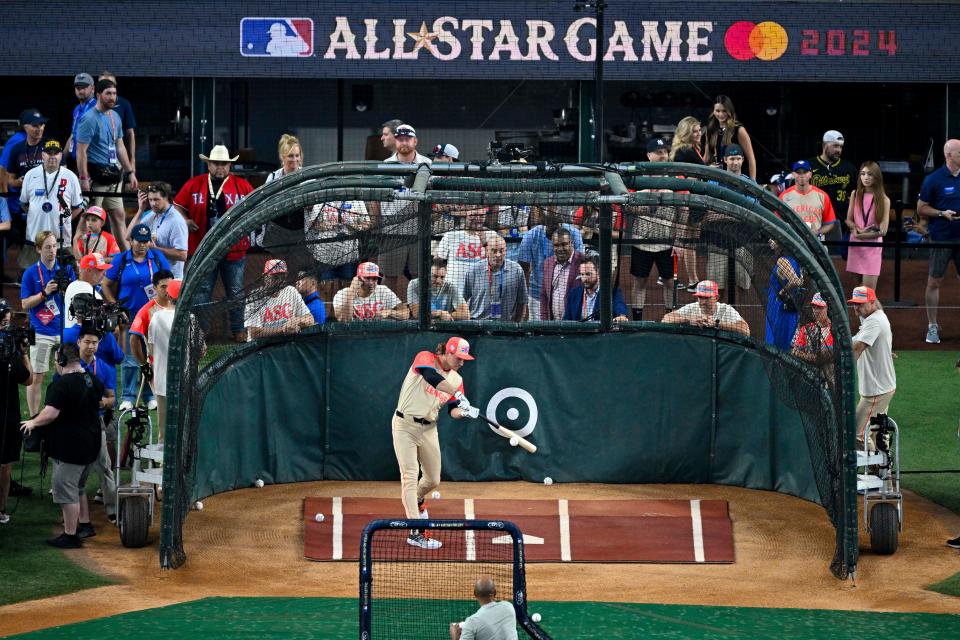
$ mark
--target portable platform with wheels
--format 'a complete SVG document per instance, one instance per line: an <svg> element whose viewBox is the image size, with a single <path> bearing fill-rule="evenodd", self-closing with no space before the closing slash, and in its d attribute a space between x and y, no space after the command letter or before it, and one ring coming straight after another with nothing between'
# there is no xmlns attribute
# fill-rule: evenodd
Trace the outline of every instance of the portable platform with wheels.
<svg viewBox="0 0 960 640"><path fill-rule="evenodd" d="M116 421L118 450L117 449L115 476L118 485L116 491L118 523L122 545L129 548L138 548L147 545L154 515L155 497L162 484L163 462L163 444L154 439L160 434L155 434L148 408L141 406L142 382L133 408L120 413ZM129 483L121 484L120 473L125 461L129 462L131 477ZM121 428L124 424L127 428L126 438L121 438Z"/></svg>
<svg viewBox="0 0 960 640"><path fill-rule="evenodd" d="M900 487L899 430L895 421L884 413L871 419L868 431L864 439L864 449L857 451L857 490L863 497L863 510L864 526L870 536L872 550L879 555L891 555L898 549L898 537L903 525L903 500ZM871 439L876 442L876 451L868 451Z"/></svg>

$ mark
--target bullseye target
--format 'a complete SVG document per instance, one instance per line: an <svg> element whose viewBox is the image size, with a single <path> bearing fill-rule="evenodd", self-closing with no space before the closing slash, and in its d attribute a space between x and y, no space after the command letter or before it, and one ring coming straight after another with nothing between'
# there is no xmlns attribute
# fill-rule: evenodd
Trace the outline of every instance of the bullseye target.
<svg viewBox="0 0 960 640"><path fill-rule="evenodd" d="M521 436L526 437L530 435L536 427L538 416L538 408L535 400L531 394L522 388L515 387L503 388L491 397L486 408L486 416L489 420L511 429ZM513 428L513 425L506 425L499 422L497 418L497 412L500 404L506 401L510 404L517 404L517 400L526 406L528 417L525 425L521 428ZM505 415L511 422L521 417L521 410L516 406L509 406ZM490 427L493 432L497 433L494 428Z"/></svg>

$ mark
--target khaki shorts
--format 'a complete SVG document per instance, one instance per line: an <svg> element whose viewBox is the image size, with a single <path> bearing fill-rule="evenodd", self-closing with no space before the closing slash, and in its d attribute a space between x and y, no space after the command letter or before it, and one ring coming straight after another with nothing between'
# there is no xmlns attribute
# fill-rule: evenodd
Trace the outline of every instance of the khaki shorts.
<svg viewBox="0 0 960 640"><path fill-rule="evenodd" d="M30 360L33 373L38 374L43 374L49 371L51 356L55 355L57 345L59 345L59 336L49 336L36 334L36 344L30 347Z"/></svg>
<svg viewBox="0 0 960 640"><path fill-rule="evenodd" d="M62 462L53 458L53 473L52 486L53 502L57 504L79 504L80 496L84 489L92 465L80 465Z"/></svg>
<svg viewBox="0 0 960 640"><path fill-rule="evenodd" d="M92 200L90 204L104 208L106 210L124 210L123 198L117 197L97 197ZM100 184L92 181L90 190L97 192L104 192L121 193L121 182L109 185Z"/></svg>

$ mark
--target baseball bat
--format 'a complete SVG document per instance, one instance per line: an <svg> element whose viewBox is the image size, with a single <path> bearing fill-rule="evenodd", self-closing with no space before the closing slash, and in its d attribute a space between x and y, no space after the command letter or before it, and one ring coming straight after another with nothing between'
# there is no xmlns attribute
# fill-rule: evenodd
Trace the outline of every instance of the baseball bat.
<svg viewBox="0 0 960 640"><path fill-rule="evenodd" d="M536 453L538 447L523 437L512 431L503 427L481 414L480 417L498 432L502 436L509 439L516 438L518 442L518 445L530 453Z"/></svg>

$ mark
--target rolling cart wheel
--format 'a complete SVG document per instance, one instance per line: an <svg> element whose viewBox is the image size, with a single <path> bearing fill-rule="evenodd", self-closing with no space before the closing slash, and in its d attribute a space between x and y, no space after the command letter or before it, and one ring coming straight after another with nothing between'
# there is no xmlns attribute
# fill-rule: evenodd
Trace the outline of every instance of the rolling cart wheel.
<svg viewBox="0 0 960 640"><path fill-rule="evenodd" d="M897 508L891 503L879 503L874 506L870 513L870 534L872 551L880 555L891 555L898 549L898 532L899 526Z"/></svg>
<svg viewBox="0 0 960 640"><path fill-rule="evenodd" d="M147 545L150 523L149 505L146 499L141 497L131 497L121 500L120 507L119 527L121 541L124 547L131 548L139 548Z"/></svg>

